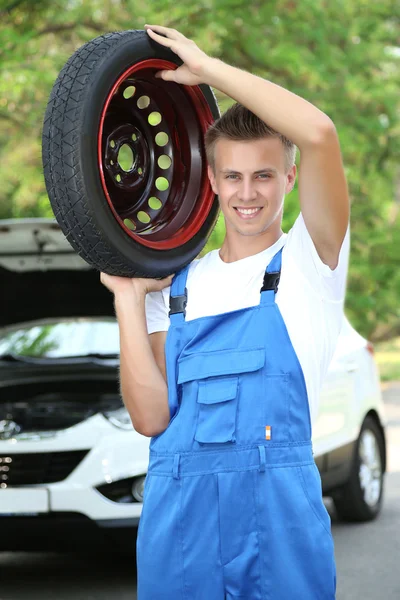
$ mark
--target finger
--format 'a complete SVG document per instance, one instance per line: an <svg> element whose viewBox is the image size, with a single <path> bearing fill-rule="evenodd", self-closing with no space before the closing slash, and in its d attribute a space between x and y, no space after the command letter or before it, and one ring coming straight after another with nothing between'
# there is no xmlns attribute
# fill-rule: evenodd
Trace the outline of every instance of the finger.
<svg viewBox="0 0 400 600"><path fill-rule="evenodd" d="M108 278L107 280L107 276L105 273L101 273L101 277L100 278L101 284L105 287L110 291L112 291L111 287L110 286L110 282Z"/></svg>
<svg viewBox="0 0 400 600"><path fill-rule="evenodd" d="M169 70L165 70L157 72L155 75L156 78L162 79L165 81L174 81L175 83L175 70L171 70L173 69Z"/></svg>
<svg viewBox="0 0 400 600"><path fill-rule="evenodd" d="M163 287L166 287L171 284L173 278L175 274L172 274L160 280L160 285L161 283Z"/></svg>
<svg viewBox="0 0 400 600"><path fill-rule="evenodd" d="M171 285L171 280L167 279L163 278L165 279L156 280L152 280L152 282L147 284L147 294L150 290L150 292L159 292Z"/></svg>
<svg viewBox="0 0 400 600"><path fill-rule="evenodd" d="M174 29L158 25L152 25L146 24L145 26L146 30L152 30L157 33L166 35L168 38L178 40L184 38L183 34Z"/></svg>
<svg viewBox="0 0 400 600"><path fill-rule="evenodd" d="M166 47L173 49L174 42L170 39L158 34L151 29L147 29L147 32L149 36L157 42Z"/></svg>

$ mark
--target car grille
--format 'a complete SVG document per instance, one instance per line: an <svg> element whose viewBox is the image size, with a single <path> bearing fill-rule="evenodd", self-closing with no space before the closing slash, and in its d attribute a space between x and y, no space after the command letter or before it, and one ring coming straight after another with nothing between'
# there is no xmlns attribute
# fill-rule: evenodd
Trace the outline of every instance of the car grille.
<svg viewBox="0 0 400 600"><path fill-rule="evenodd" d="M87 454L89 450L81 450L77 451L27 454L18 453L14 454L0 454L0 487L18 486L36 484L41 484L58 482L63 480L74 470Z"/></svg>

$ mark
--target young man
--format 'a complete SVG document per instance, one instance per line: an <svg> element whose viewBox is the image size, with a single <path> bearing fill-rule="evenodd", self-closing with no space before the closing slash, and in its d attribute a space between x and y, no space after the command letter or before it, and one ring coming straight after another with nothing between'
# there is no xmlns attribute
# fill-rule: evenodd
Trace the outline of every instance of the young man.
<svg viewBox="0 0 400 600"><path fill-rule="evenodd" d="M152 438L144 505L138 536L138 600L294 600L334 600L336 576L329 516L322 502L320 479L312 454L311 424L317 413L320 388L334 350L342 320L349 246L349 201L337 134L330 119L308 102L278 86L205 55L191 40L174 30L159 26L146 26L152 39L172 49L185 63L176 70L158 73L163 79L187 85L205 83L221 90L238 102L207 132L206 146L211 184L219 199L226 224L226 236L221 248L190 264L173 278L158 281L102 276L102 280L114 293L121 338L121 391L136 430ZM296 145L302 153L299 186L301 213L288 235L281 231L284 196L292 190L297 172L294 163Z"/></svg>

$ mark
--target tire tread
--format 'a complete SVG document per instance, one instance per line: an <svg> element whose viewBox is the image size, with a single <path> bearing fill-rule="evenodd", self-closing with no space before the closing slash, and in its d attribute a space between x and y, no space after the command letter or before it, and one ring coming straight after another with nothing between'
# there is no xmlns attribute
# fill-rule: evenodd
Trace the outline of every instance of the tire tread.
<svg viewBox="0 0 400 600"><path fill-rule="evenodd" d="M140 34L135 30L105 34L92 40L81 47L67 62L61 71L51 93L45 117L43 129L43 161L45 181L55 216L70 244L83 259L94 267L110 274L133 277L150 277L149 273L133 270L132 265L108 243L101 231L97 228L85 202L85 187L79 167L80 159L78 140L82 114L83 101L90 87L90 80L105 55L109 56L114 47L120 47L121 39L125 37L130 43L133 35Z"/></svg>

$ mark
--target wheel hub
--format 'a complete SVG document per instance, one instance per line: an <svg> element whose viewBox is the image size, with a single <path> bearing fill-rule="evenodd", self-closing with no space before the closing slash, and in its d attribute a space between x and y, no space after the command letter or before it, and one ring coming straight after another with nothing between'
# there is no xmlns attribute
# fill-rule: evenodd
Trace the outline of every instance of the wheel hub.
<svg viewBox="0 0 400 600"><path fill-rule="evenodd" d="M136 64L125 72L113 86L104 104L98 136L98 159L103 190L113 215L125 232L142 245L161 250L177 248L193 237L200 229L208 215L215 197L207 177L205 155L202 143L204 133L213 120L212 113L199 86L182 86L154 78L157 70L177 68L175 64L159 59L149 59Z"/></svg>
<svg viewBox="0 0 400 600"><path fill-rule="evenodd" d="M115 185L122 190L127 191L132 191L142 185L145 180L144 174L147 170L148 166L148 148L145 140L138 129L131 125L124 125L116 128L107 137L105 148L105 153L104 164L109 175ZM127 169L121 164L121 152L126 148L130 149L132 156L132 165Z"/></svg>
<svg viewBox="0 0 400 600"><path fill-rule="evenodd" d="M361 436L359 448L359 455L360 461L359 476L360 486L363 492L365 503L372 507L376 505L380 497L382 485L382 467L381 458L377 441L371 430L365 430Z"/></svg>

